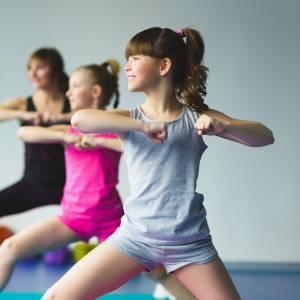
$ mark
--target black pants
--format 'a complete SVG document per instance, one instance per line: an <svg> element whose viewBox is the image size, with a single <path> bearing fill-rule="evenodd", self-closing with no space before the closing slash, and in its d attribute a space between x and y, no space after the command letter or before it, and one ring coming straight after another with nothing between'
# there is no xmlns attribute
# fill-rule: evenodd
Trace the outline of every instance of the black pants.
<svg viewBox="0 0 300 300"><path fill-rule="evenodd" d="M59 204L61 200L63 192L64 181L50 182L37 182L23 178L23 179L1 191L0 192L0 217L18 213L34 208L41 206L53 204Z"/></svg>

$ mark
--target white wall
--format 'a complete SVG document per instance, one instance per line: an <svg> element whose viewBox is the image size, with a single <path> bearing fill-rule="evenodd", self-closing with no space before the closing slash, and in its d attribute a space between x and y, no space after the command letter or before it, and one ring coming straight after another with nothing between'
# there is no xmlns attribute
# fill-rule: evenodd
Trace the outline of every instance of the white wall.
<svg viewBox="0 0 300 300"><path fill-rule="evenodd" d="M190 26L200 30L204 35L207 49L205 61L210 69L208 85L207 104L232 116L243 119L253 119L263 122L273 130L276 140L274 145L264 148L254 149L214 137L205 138L209 147L202 161L198 189L204 193L209 222L214 240L222 258L229 261L300 262L300 223L298 217L300 211L299 164L300 144L298 134L300 127L297 119L300 109L298 88L300 64L299 59L300 48L299 21L298 15L300 4L295 0L282 1L274 0L218 0L179 0L150 1L94 0L82 1L60 0L47 1L31 0L24 1L10 0L0 0L0 99L31 94L31 88L26 79L26 61L29 54L35 49L42 46L56 46L64 55L68 73L79 65L94 62L101 62L109 57L115 57L124 63L124 50L127 40L135 33L145 28L156 26L176 28ZM0 151L0 189L17 180L22 172L22 144L14 137L18 125L15 121L0 125L1 146ZM32 212L0 220L18 229L40 218L56 213L57 208L41 208ZM131 107L143 99L141 94L127 93L125 76L121 76L120 86L122 99L120 107ZM129 193L125 167L122 162L119 188L124 199Z"/></svg>

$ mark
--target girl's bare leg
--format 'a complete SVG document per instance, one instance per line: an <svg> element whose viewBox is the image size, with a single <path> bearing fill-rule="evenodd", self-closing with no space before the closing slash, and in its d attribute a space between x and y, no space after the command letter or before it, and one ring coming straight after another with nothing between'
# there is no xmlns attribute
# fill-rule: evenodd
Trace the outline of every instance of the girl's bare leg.
<svg viewBox="0 0 300 300"><path fill-rule="evenodd" d="M76 264L58 281L46 292L42 299L43 300L89 300L94 299L98 296L102 295L119 287L131 278L146 269L145 267L113 246L108 242L103 242L84 257Z"/></svg>
<svg viewBox="0 0 300 300"><path fill-rule="evenodd" d="M216 258L216 259L208 263L204 264L194 264L188 265L179 269L174 272L176 276L184 285L197 299L214 300L241 300L241 299L227 271L220 258Z"/></svg>
<svg viewBox="0 0 300 300"><path fill-rule="evenodd" d="M29 256L67 244L72 241L78 239L74 232L68 228L56 217L51 217L50 219L37 223L5 240L0 247L0 291L4 288L9 279L15 264L19 259Z"/></svg>
<svg viewBox="0 0 300 300"><path fill-rule="evenodd" d="M179 300L192 300L196 299L174 275L175 274L168 274L165 270L165 268L161 265L152 271L149 275L152 279L158 282L163 285L166 290Z"/></svg>

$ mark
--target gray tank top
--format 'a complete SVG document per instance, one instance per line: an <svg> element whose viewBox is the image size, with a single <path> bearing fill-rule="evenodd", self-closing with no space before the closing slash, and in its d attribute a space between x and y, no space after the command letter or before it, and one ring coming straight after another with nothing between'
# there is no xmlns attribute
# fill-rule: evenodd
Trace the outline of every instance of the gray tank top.
<svg viewBox="0 0 300 300"><path fill-rule="evenodd" d="M123 216L119 230L124 235L131 239L144 243L156 245L175 245L192 242L203 239L210 238L209 230L206 220L206 213L203 203L203 195L195 192L199 170L200 158L207 147L201 136L197 135L194 126L197 119L197 113L184 105L181 115L175 120L167 122L168 139L161 144L157 144L140 132L128 132L123 145L124 157L127 164L129 182L131 189L131 194L124 204L125 215ZM144 114L139 106L130 110L130 117L148 122L153 121Z"/></svg>

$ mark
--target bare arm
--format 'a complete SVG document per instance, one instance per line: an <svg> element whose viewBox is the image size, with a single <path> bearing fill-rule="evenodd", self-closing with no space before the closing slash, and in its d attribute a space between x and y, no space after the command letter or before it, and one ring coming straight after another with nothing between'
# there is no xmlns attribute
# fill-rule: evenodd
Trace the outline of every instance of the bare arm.
<svg viewBox="0 0 300 300"><path fill-rule="evenodd" d="M22 140L29 143L43 143L47 144L56 143L63 143L61 144L70 143L74 139L78 140L78 136L71 135L67 133L67 130L69 126L65 125L55 125L57 126L52 126L47 128L36 126L24 126L20 128L17 132L17 136Z"/></svg>
<svg viewBox="0 0 300 300"><path fill-rule="evenodd" d="M142 121L130 118L129 115L129 111L116 109L116 110L105 111L101 110L85 109L75 113L71 120L71 124L78 130L84 133L100 133L109 132L120 133L130 131L143 131L144 124Z"/></svg>
<svg viewBox="0 0 300 300"><path fill-rule="evenodd" d="M143 132L147 136L157 143L161 143L167 138L166 124L160 122L156 122L146 123L140 120L131 118L129 116L129 110L121 110L117 109L108 111L87 109L89 110L82 110L75 113L71 120L71 125L78 130L84 133L99 133L110 132L117 133L122 140L124 138L124 134L129 131L138 131Z"/></svg>
<svg viewBox="0 0 300 300"><path fill-rule="evenodd" d="M103 148L107 148L116 151L121 152L123 151L122 147L122 143L121 139L117 138L113 139L114 138L107 138L94 136L88 135L83 135L80 145L80 147L86 149Z"/></svg>
<svg viewBox="0 0 300 300"><path fill-rule="evenodd" d="M11 119L26 120L33 120L37 118L38 118L38 116L37 112L27 112L26 109L26 98L16 98L14 99L8 100L0 104L0 121L13 120Z"/></svg>
<svg viewBox="0 0 300 300"><path fill-rule="evenodd" d="M222 113L215 110L210 109L201 115L197 121L195 127L197 130L199 135L216 135L220 137L234 141L248 146L255 147L259 147L267 145L274 143L274 137L272 132L269 128L262 124L256 121L240 120L232 118Z"/></svg>

